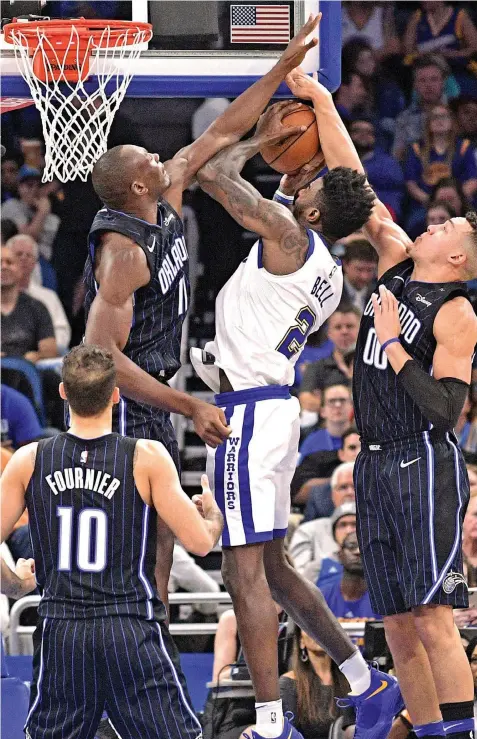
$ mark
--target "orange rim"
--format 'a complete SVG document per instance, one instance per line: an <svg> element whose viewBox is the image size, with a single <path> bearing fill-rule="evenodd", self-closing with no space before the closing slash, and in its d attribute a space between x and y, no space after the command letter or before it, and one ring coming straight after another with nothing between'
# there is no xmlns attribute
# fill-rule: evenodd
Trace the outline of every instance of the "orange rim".
<svg viewBox="0 0 477 739"><path fill-rule="evenodd" d="M78 18L80 19L56 19L21 23L17 21L7 24L3 28L4 38L7 43L18 43L18 37L14 40L17 30L27 39L29 48L34 42L39 40L37 30L43 29L46 37L50 37L56 41L67 40L70 36L71 28L75 27L80 38L94 39L99 48L108 48L112 42L120 40L124 46L132 45L136 42L130 31L134 33L140 31L146 32L148 34L144 41L149 41L152 36L152 25L145 22L93 19ZM107 38L103 37L104 29L110 29Z"/></svg>

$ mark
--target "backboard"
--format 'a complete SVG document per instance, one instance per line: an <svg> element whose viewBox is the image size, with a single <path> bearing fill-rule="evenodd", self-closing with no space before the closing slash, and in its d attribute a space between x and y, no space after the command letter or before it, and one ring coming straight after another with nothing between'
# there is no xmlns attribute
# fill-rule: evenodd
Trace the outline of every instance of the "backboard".
<svg viewBox="0 0 477 739"><path fill-rule="evenodd" d="M341 3L337 0L226 0L137 0L114 2L65 2L57 1L29 3L45 16L78 17L92 11L96 17L112 17L153 23L154 37L133 63L134 75L127 92L128 97L136 98L171 97L235 97L271 68L286 45L287 41L312 13L322 12L319 46L308 55L305 67L307 72L318 71L320 80L332 91L339 87L341 74ZM29 88L19 74L11 47L3 41L3 34L0 38L0 51L2 59L2 96L29 98ZM14 17L24 12L26 3L2 2L2 16ZM282 85L276 96L290 96L286 86ZM90 85L94 88L94 61Z"/></svg>

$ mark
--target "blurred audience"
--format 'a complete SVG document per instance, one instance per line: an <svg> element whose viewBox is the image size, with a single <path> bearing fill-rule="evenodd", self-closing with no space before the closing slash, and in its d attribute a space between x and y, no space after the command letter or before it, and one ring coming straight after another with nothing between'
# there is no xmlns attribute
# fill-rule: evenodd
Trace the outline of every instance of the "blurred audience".
<svg viewBox="0 0 477 739"><path fill-rule="evenodd" d="M2 158L1 165L1 203L13 198L18 198L18 189L19 165L18 156L13 154L7 154Z"/></svg>
<svg viewBox="0 0 477 739"><path fill-rule="evenodd" d="M456 213L452 206L444 201L438 200L429 202L426 214L426 227L430 225L439 225L451 218L455 218Z"/></svg>
<svg viewBox="0 0 477 739"><path fill-rule="evenodd" d="M336 553L336 543L340 544L343 538L341 534L355 528L355 496L353 478L354 462L340 464L334 471L331 478L331 495L335 509L330 517L317 519L303 523L296 529L291 540L289 552L297 570L315 583L321 564L321 559L332 556Z"/></svg>
<svg viewBox="0 0 477 739"><path fill-rule="evenodd" d="M10 219L2 218L0 222L1 228L1 245L4 246L9 239L14 236L18 234L18 229L14 222Z"/></svg>
<svg viewBox="0 0 477 739"><path fill-rule="evenodd" d="M292 670L280 677L280 692L284 712L289 711L295 716L295 726L305 739L327 739L332 724L341 713L336 704L336 698L343 697L349 692L349 685L337 666L322 648L309 636L296 625L294 635L294 649L292 659ZM342 726L343 730L355 723L354 712L347 708Z"/></svg>
<svg viewBox="0 0 477 739"><path fill-rule="evenodd" d="M24 234L19 234L10 239L6 244L12 251L16 258L20 274L20 287L27 294L43 303L49 312L53 325L59 353L63 354L68 349L71 336L71 329L63 307L57 294L52 290L35 283L32 278L33 273L38 263L39 254L38 245L32 237Z"/></svg>
<svg viewBox="0 0 477 739"><path fill-rule="evenodd" d="M339 560L343 567L341 578L333 578L319 587L332 613L340 620L357 619L374 619L380 617L372 611L363 565L356 532L352 531L346 535L340 546L339 553Z"/></svg>
<svg viewBox="0 0 477 739"><path fill-rule="evenodd" d="M431 193L430 201L441 201L450 205L455 212L456 216L460 217L464 216L471 206L470 205L463 191L461 183L453 177L445 177L438 181Z"/></svg>
<svg viewBox="0 0 477 739"><path fill-rule="evenodd" d="M351 363L357 339L361 314L356 307L342 303L330 317L327 323L326 331L328 340L332 342L333 346L332 354L328 357L308 364L303 375L303 379L299 389L299 398L302 410L319 413L321 407L323 388L332 385L342 383L348 384L352 377L352 367Z"/></svg>
<svg viewBox="0 0 477 739"><path fill-rule="evenodd" d="M432 107L429 111L425 126L424 137L421 142L414 142L408 151L404 169L407 190L414 204L406 227L412 238L416 226L422 230L422 223L425 217L425 207L429 202L432 189L441 179L453 176L461 185L465 197L471 201L477 189L477 166L473 149L468 140L459 139L456 135L456 124L449 106L440 104Z"/></svg>
<svg viewBox="0 0 477 739"><path fill-rule="evenodd" d="M349 125L349 132L367 175L368 181L380 200L386 205L391 212L395 221L401 218L402 208L405 189L403 172L401 166L393 157L376 147L376 134L375 125L372 120L358 117L351 121Z"/></svg>
<svg viewBox="0 0 477 739"><path fill-rule="evenodd" d="M334 101L337 109L341 117L346 121L358 115L363 115L365 111L365 105L367 101L367 90L363 79L361 75L354 71L343 70L342 81L340 86L334 96Z"/></svg>
<svg viewBox="0 0 477 739"><path fill-rule="evenodd" d="M350 425L353 408L350 388L346 385L340 384L334 384L324 388L322 395L322 407L320 413L324 422L323 427L309 433L299 448L299 456L300 462L311 453L322 451L334 451L341 448L343 434Z"/></svg>
<svg viewBox="0 0 477 739"><path fill-rule="evenodd" d="M319 518L331 516L335 507L333 500L331 482L320 485L313 484L313 470L310 468L310 479L308 483L307 493L308 499L305 510L303 522L314 520ZM350 427L344 434L342 440L342 446L337 452L337 463L354 462L361 448L361 444L359 435L355 427ZM311 463L317 455L310 455L304 461L301 466L308 464L311 468Z"/></svg>
<svg viewBox="0 0 477 739"><path fill-rule="evenodd" d="M461 96L452 101L451 106L455 113L457 122L457 129L459 136L470 140L472 146L477 149L477 96Z"/></svg>
<svg viewBox="0 0 477 739"><path fill-rule="evenodd" d="M397 117L394 142L392 152L394 157L399 160L403 158L407 149L412 143L421 139L423 135L426 116L429 110L434 106L440 103L446 102L445 85L449 72L448 64L441 56L434 54L421 56L413 65L413 92L411 105L407 108Z"/></svg>
<svg viewBox="0 0 477 739"><path fill-rule="evenodd" d="M477 587L477 496L470 499L464 520L463 529L463 543L464 569L469 587Z"/></svg>
<svg viewBox="0 0 477 739"><path fill-rule="evenodd" d="M371 1L352 0L343 3L342 12L342 42L344 46L350 39L359 38L367 41L372 47L377 59L382 59L391 55L398 54L400 50L400 43L396 33L393 13L394 9L392 3L379 3Z"/></svg>
<svg viewBox="0 0 477 739"><path fill-rule="evenodd" d="M1 388L1 441L2 447L14 450L43 436L43 430L35 410L31 402L23 394L2 383Z"/></svg>
<svg viewBox="0 0 477 739"><path fill-rule="evenodd" d="M439 53L447 60L460 86L466 89L477 89L471 82L473 77L472 68L469 63L477 52L477 30L467 11L455 3L449 3L444 0L426 0L420 3L421 7L409 19L403 41L403 53L416 57L424 53Z"/></svg>
<svg viewBox="0 0 477 739"><path fill-rule="evenodd" d="M2 217L12 220L16 225L20 233L28 235L35 239L38 244L40 252L46 260L50 261L53 253L53 243L61 221L56 214L51 213L51 206L49 198L42 193L41 186L41 172L37 169L24 165L19 169L18 190L18 198L12 198L6 201L2 207Z"/></svg>
<svg viewBox="0 0 477 739"><path fill-rule="evenodd" d="M363 239L359 239L347 244L345 251L342 258L344 276L343 287L342 302L353 305L362 313L364 310L376 283L377 269L377 256L376 252L369 242Z"/></svg>
<svg viewBox="0 0 477 739"><path fill-rule="evenodd" d="M179 589L187 592L204 593L208 592L219 593L221 588L216 581L202 568L196 563L192 556L189 555L181 545L175 543L173 551L173 559L168 588L170 593L177 592ZM193 612L199 613L206 617L217 613L217 603L197 603L193 605Z"/></svg>

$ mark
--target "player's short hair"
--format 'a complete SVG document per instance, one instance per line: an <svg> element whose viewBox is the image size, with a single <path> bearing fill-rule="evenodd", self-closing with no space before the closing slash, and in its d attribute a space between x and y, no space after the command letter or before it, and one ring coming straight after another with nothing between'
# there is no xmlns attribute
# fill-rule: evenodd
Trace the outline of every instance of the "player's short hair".
<svg viewBox="0 0 477 739"><path fill-rule="evenodd" d="M81 345L74 348L64 357L62 369L62 379L68 403L72 411L81 417L93 417L98 415L106 409L109 403L116 384L116 371L112 353L98 346L92 345Z"/></svg>
<svg viewBox="0 0 477 739"><path fill-rule="evenodd" d="M129 161L127 157L122 155L124 150L124 146L120 145L107 150L97 161L94 166L92 174L92 182L95 192L103 203L107 206L113 209L119 209L123 208L128 198L130 186L132 182L132 174Z"/></svg>
<svg viewBox="0 0 477 739"><path fill-rule="evenodd" d="M342 261L346 263L353 261L360 261L377 263L378 259L377 253L370 243L370 242L365 239L356 239L347 244L343 255L342 256Z"/></svg>
<svg viewBox="0 0 477 739"><path fill-rule="evenodd" d="M466 213L465 217L472 229L472 231L468 237L471 244L471 249L469 269L469 274L467 275L467 279L475 279L477 276L477 211L470 211Z"/></svg>
<svg viewBox="0 0 477 739"><path fill-rule="evenodd" d="M347 167L337 167L330 170L323 178L323 188L317 192L317 206L320 211L320 221L323 235L333 242L345 237L362 228L371 216L375 200L375 195L367 182L366 175Z"/></svg>

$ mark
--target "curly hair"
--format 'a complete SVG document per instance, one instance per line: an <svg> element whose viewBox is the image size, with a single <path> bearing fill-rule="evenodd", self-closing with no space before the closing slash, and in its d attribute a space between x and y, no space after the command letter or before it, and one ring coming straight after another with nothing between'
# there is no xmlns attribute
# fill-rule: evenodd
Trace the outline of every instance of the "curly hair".
<svg viewBox="0 0 477 739"><path fill-rule="evenodd" d="M331 241L335 241L357 231L363 227L371 215L376 198L375 194L367 182L366 175L346 167L336 167L328 172L323 178L323 186L317 195L319 209L321 215L320 219L323 235Z"/></svg>

